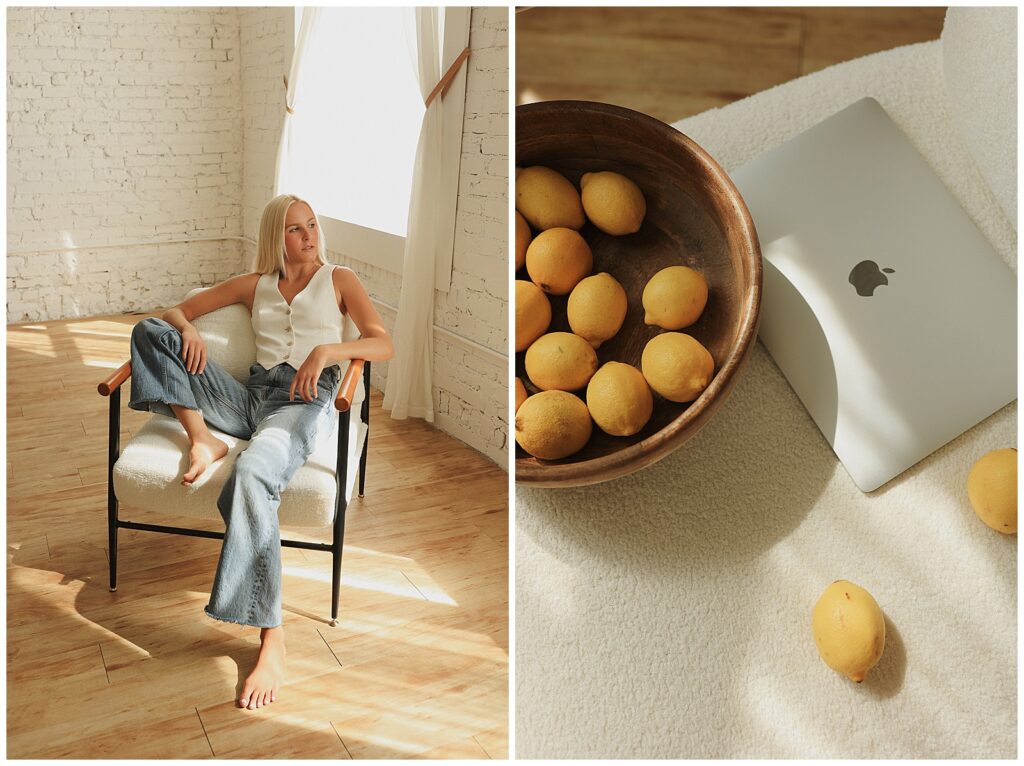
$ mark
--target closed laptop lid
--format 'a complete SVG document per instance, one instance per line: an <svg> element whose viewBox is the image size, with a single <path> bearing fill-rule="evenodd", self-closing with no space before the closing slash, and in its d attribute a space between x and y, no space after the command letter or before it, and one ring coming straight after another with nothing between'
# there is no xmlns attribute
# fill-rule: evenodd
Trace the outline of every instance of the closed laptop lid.
<svg viewBox="0 0 1024 766"><path fill-rule="evenodd" d="M756 225L765 261L760 338L857 485L864 491L873 490L1016 398L1016 286L1013 274L922 157L874 99L863 99L778 147L759 156L730 174L743 196Z"/></svg>

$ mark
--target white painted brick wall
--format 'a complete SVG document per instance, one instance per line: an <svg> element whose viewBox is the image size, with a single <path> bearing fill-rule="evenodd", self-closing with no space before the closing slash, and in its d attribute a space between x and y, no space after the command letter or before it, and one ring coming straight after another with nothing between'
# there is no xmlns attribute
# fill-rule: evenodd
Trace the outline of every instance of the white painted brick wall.
<svg viewBox="0 0 1024 766"><path fill-rule="evenodd" d="M278 141L282 124L285 93L282 77L287 74L292 57L294 33L294 7L274 7L270 8L239 8L239 15L242 66L241 77L243 112L243 146L242 233L254 243L257 239L260 219L265 205L274 195L274 180ZM247 243L245 250L248 265L255 261L255 246Z"/></svg>
<svg viewBox="0 0 1024 766"><path fill-rule="evenodd" d="M452 283L449 293L435 292L435 323L501 355L488 354L440 335L435 335L435 403L437 424L507 468L508 446L508 211L508 118L508 7L486 7L472 10L468 71Z"/></svg>
<svg viewBox="0 0 1024 766"><path fill-rule="evenodd" d="M8 186L7 241L9 256L7 266L8 322L49 319L144 309L179 300L188 284L207 284L239 270L242 260L239 225L242 196L242 108L239 61L239 28L237 8L8 8ZM161 245L151 243L175 239L204 239L212 236L232 239ZM58 247L87 247L62 253ZM121 243L128 247L98 247Z"/></svg>

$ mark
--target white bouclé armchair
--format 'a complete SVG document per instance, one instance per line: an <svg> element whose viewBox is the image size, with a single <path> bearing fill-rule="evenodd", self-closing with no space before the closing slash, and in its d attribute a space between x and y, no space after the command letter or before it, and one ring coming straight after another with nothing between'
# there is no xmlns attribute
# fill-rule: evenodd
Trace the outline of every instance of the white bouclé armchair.
<svg viewBox="0 0 1024 766"><path fill-rule="evenodd" d="M120 502L147 513L221 520L216 501L238 455L249 442L217 431L212 432L230 446L226 457L210 466L192 486L181 485L181 477L188 465L188 437L177 419L155 413L121 452L120 447L120 387L132 372L128 361L98 387L100 394L110 397L108 487L108 522L110 561L110 591L116 590L118 529L131 529L223 539L223 533L125 520L119 517ZM335 406L339 413L332 432L322 434L311 456L282 493L279 514L283 546L331 552L333 560L331 626L336 625L339 601L341 564L346 510L353 493L358 470L360 498L364 494L369 418L369 363L357 358L343 366ZM194 323L208 347L208 356L244 384L256 356L255 340L248 310L236 303L195 319ZM286 528L317 529L333 528L331 544L284 539ZM358 331L349 317L345 318L343 341L358 339Z"/></svg>

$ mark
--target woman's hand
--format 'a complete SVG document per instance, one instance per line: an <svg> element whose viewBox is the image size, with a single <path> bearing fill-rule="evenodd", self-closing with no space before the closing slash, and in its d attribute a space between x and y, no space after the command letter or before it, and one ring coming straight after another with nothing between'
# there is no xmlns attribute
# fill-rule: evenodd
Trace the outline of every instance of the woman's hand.
<svg viewBox="0 0 1024 766"><path fill-rule="evenodd" d="M310 353L296 373L290 388L289 401L293 400L297 392L305 402L311 402L317 397L317 386L319 378L327 362L326 351L322 345L317 345Z"/></svg>
<svg viewBox="0 0 1024 766"><path fill-rule="evenodd" d="M182 358L189 374L201 374L205 369L207 358L207 350L205 342L193 325L189 324L181 331L182 339Z"/></svg>

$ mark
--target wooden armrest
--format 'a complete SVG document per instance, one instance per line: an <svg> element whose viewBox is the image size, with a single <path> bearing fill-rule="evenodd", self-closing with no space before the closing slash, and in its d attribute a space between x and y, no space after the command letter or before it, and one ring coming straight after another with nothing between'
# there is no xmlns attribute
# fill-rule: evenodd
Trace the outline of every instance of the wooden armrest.
<svg viewBox="0 0 1024 766"><path fill-rule="evenodd" d="M340 386L335 402L336 409L341 412L347 411L351 406L355 394L356 388L360 383L365 360L361 359L352 359L350 362Z"/></svg>
<svg viewBox="0 0 1024 766"><path fill-rule="evenodd" d="M103 396L108 396L124 382L131 374L131 362L127 361L110 376L98 385L98 392Z"/></svg>

